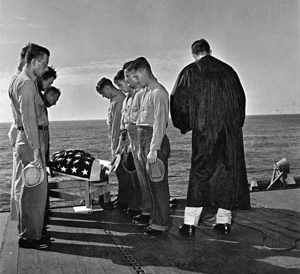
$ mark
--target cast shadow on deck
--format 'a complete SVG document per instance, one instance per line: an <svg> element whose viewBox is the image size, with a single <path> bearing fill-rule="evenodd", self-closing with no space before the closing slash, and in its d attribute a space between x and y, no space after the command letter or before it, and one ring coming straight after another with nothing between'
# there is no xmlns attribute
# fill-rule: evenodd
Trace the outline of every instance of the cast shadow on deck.
<svg viewBox="0 0 300 274"><path fill-rule="evenodd" d="M172 219L172 226L169 232L160 236L151 237L144 234L143 227L131 224L130 219L125 213L117 209L89 214L78 214L67 212L54 211L50 223L49 233L55 240L50 248L44 251L57 253L109 260L116 264L129 267L130 263L122 253L121 249L129 252L144 269L151 273L221 273L270 273L274 274L299 273L300 242L297 242L294 250L279 251L262 248L262 237L267 234L263 244L272 247L290 247L295 239L300 237L299 228L300 216L298 212L290 210L263 208L256 208L246 211L236 211L231 235L218 235L210 226L202 224L198 227L195 238L186 238L179 235L178 227L182 222L183 208L171 209Z"/></svg>

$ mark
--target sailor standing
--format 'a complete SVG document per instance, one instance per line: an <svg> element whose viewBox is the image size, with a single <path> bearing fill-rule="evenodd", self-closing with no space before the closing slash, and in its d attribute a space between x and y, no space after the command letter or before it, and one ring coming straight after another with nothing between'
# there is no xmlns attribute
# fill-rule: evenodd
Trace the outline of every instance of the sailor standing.
<svg viewBox="0 0 300 274"><path fill-rule="evenodd" d="M41 76L47 70L50 51L45 48L35 44L30 44L26 54L26 64L22 71L17 77L12 86L11 98L14 123L18 129L18 133L15 147L17 155L21 162L22 168L26 167L29 163L33 166L42 169L41 174L46 174L46 153L48 142L46 139L48 135L48 126L44 123L48 121L44 111L44 104L36 86L36 78ZM47 176L41 176L39 184L33 187L27 187L21 173L16 173L16 183L20 181L21 187L21 193L16 198L18 204L19 226L20 239L19 240L19 246L25 248L39 248L43 245L50 245L49 239L43 237L44 216L45 210L47 190Z"/></svg>
<svg viewBox="0 0 300 274"><path fill-rule="evenodd" d="M169 213L169 195L168 172L168 159L170 152L170 147L169 140L166 133L168 122L169 102L168 93L164 87L159 83L152 73L150 65L144 57L140 57L133 61L126 69L130 76L137 79L140 87L145 89L142 96L140 108L137 120L139 143L139 160L145 172L149 166L154 164L156 167L156 162L162 163L165 171L158 180L154 180L150 173L145 173L147 181L148 186L151 191L152 205L150 225L147 227L146 232L151 235L157 234L165 232L169 229L170 222Z"/></svg>

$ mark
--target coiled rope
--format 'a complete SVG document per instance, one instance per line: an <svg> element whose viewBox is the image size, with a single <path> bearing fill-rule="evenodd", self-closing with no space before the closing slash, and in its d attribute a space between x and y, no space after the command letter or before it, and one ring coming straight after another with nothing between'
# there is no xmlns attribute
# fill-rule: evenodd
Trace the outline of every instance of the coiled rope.
<svg viewBox="0 0 300 274"><path fill-rule="evenodd" d="M245 227L259 232L264 236L262 236L260 245L264 248L268 250L277 251L289 251L295 248L296 244L300 239L300 237L296 238L297 239L292 240L292 244L288 247L272 247L268 246L265 244L266 240L268 237L267 233L260 229L252 226L246 225L241 223L236 220L237 218L242 221L244 221L242 220L249 221L240 217L235 217L234 219L234 223L240 226ZM260 204L254 199L252 200L253 205L257 205L260 208L266 208Z"/></svg>
<svg viewBox="0 0 300 274"><path fill-rule="evenodd" d="M266 245L265 242L268 237L268 235L262 230L258 228L246 225L236 221L236 219L235 217L234 223L240 226L245 227L250 229L255 230L263 234L260 245L264 248L268 250L277 251L289 251L295 248L296 243L300 240L300 237L299 237L294 240L292 240L292 242L291 246L287 247L271 247ZM239 219L243 221L243 219L241 218L237 218Z"/></svg>

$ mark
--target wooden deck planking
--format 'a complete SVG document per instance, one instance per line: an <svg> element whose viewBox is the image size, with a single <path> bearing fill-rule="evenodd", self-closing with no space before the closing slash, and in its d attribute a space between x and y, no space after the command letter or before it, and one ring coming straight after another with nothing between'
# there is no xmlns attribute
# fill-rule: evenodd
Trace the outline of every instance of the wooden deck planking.
<svg viewBox="0 0 300 274"><path fill-rule="evenodd" d="M10 218L9 214L5 213L4 214L3 218L1 213L0 218L6 219L3 223L1 220L1 225L4 224L4 237L1 239L2 245L0 257L0 272L1 274L12 273L18 273L18 259L19 253L17 233L17 222L15 221L11 221Z"/></svg>
<svg viewBox="0 0 300 274"><path fill-rule="evenodd" d="M6 213L2 213L2 217L0 219L0 250L2 250L3 246L2 247L5 232L7 228L8 222L8 218L10 218L10 213L8 212L4 212Z"/></svg>
<svg viewBox="0 0 300 274"><path fill-rule="evenodd" d="M59 262L59 256L53 252L48 252L38 251L37 255L38 257L38 262L40 266L41 270L40 274L41 273L46 274L53 274L51 273L59 274L63 274L66 272L63 272L62 266ZM71 273L75 273L73 272L68 272Z"/></svg>
<svg viewBox="0 0 300 274"><path fill-rule="evenodd" d="M83 242L85 237L86 241L83 248L85 256L80 256L80 260L82 267L86 273L114 273L109 271L110 266L110 262L104 259L99 264L99 260L95 257L99 255L95 252L98 247L98 244L101 238L105 238L104 232L95 228L88 228L82 227L78 229L79 234L74 234L75 242L76 244L76 240ZM105 240L101 241L104 243L101 249L102 249L103 253L98 256L104 258L105 258L105 254L109 253L105 244L110 244ZM88 226L89 222L85 225ZM117 273L119 272L114 272Z"/></svg>
<svg viewBox="0 0 300 274"><path fill-rule="evenodd" d="M279 192L271 191L262 196L262 192L250 194L255 205L253 209L248 211L236 211L231 235L218 235L209 226L201 224L198 228L194 238L186 238L179 235L178 226L183 220L183 206L179 205L176 209L171 209L172 221L172 227L168 233L160 236L150 237L145 234L141 226L131 224L129 216L117 209L89 214L73 214L71 208L61 209L54 209L49 226L49 233L55 240L52 246L46 250L19 249L17 245L17 233L16 222L9 220L7 213L0 214L0 235L4 235L0 258L0 273L6 274L41 273L51 274L80 273L92 274L111 273L136 273L132 267L116 246L116 242L129 252L142 267L145 273L213 273L224 274L251 273L262 274L266 273L279 274L298 274L300 269L300 240L296 245L295 249L281 252L264 249L261 244L262 236L262 230L268 236L265 242L270 247L286 247L291 246L293 240L300 237L300 217L296 198L300 193L300 189L296 189L291 192L284 190L279 191L283 197L286 193L290 198L282 199L276 205L277 209L267 208L271 203L274 207L275 202L270 198L280 196ZM292 210L280 205L283 201L293 203ZM112 234L115 241L104 231L103 226Z"/></svg>
<svg viewBox="0 0 300 274"><path fill-rule="evenodd" d="M84 273L88 273L85 268L85 262L84 257L71 254L66 254L61 253L59 257L59 260L61 265L63 269L63 273L75 273L73 274L79 273L77 274ZM65 238L67 239L59 239L60 243L60 244L68 246L72 249L76 249L76 237L75 239L69 238ZM61 233L66 235L71 233L76 235L73 230L73 229L67 226L56 226L55 229L50 230L53 231L60 231Z"/></svg>
<svg viewBox="0 0 300 274"><path fill-rule="evenodd" d="M69 269L64 269L64 273L135 273L128 269L123 267L120 267L109 260L102 259L100 264L99 261L99 257L104 257L111 253L110 257L119 258L120 261L124 260L105 234L103 230L99 229L96 222L93 219L89 220L90 214L77 214L65 212L64 214L59 214L66 217L62 218L53 217L51 222L55 224L55 226L51 226L50 235L59 239L59 243L53 243L53 249L58 244L63 245L66 249L60 251L71 253L66 257L63 253L62 255L63 261L60 262L64 265L69 265ZM78 264L73 270L73 265L69 264L69 258L73 256L77 256ZM73 218L68 219L68 215ZM67 238L65 240L61 238Z"/></svg>
<svg viewBox="0 0 300 274"><path fill-rule="evenodd" d="M64 272L63 267L63 266L60 262L60 258L61 258L60 254L59 254L55 252L46 252L42 250L40 251L38 251L38 255L39 263L41 266L41 273L50 274L54 273L57 274L64 274L67 272ZM76 259L73 263L74 264L76 263ZM68 273L72 273L74 272L70 272Z"/></svg>
<svg viewBox="0 0 300 274"><path fill-rule="evenodd" d="M24 249L19 249L18 268L18 273L27 274L32 274L30 273L37 274L42 273L42 267L39 262L38 258L38 254L36 254L40 251L36 250Z"/></svg>
<svg viewBox="0 0 300 274"><path fill-rule="evenodd" d="M59 263L62 269L64 274L71 273L88 273L85 268L86 263L89 263L85 259L85 257L82 257L85 252L82 244L80 245L77 243L84 240L77 235L81 234L84 230L79 228L73 227L71 225L72 220L60 218L53 217L51 222L55 222L55 226L51 225L50 226L49 234L53 236L57 241L53 243L58 257ZM77 249L82 249L82 254L78 254ZM80 222L80 214L78 217L78 222Z"/></svg>
<svg viewBox="0 0 300 274"><path fill-rule="evenodd" d="M137 273L127 265L128 263L121 254L104 230L99 227L96 222L96 228L92 229L89 229L90 234L92 231L97 238L96 244L101 244L96 246L94 241L90 238L87 243L88 245L88 254L89 258L88 259L90 263L85 265L87 273L99 273L99 268L100 266L98 262L98 258L101 257L106 258L104 257L114 258L112 259L107 259L102 261L102 266L104 270L103 274L104 273L113 273L128 274ZM94 218L91 219L93 220L101 218L101 213L99 214L94 214ZM102 240L97 237L98 234L101 234ZM116 264L115 262L119 262L121 264ZM100 243L106 243L104 245Z"/></svg>

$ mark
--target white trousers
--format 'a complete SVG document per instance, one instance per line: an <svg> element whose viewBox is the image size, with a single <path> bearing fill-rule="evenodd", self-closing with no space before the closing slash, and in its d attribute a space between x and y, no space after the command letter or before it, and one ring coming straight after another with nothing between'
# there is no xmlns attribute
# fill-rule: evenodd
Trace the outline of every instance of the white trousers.
<svg viewBox="0 0 300 274"><path fill-rule="evenodd" d="M201 212L202 214L203 207L185 207L184 218L184 224L188 225L192 225L197 226L200 218ZM231 224L232 216L232 214L230 210L223 209L219 207L216 216L216 223L219 224L225 224L223 223Z"/></svg>

